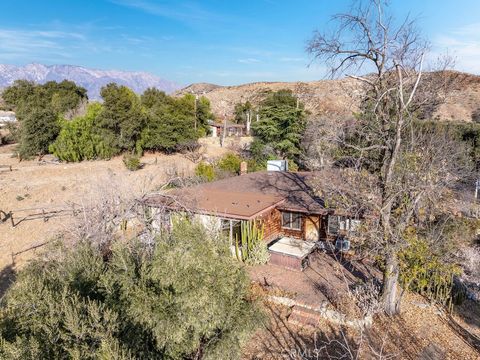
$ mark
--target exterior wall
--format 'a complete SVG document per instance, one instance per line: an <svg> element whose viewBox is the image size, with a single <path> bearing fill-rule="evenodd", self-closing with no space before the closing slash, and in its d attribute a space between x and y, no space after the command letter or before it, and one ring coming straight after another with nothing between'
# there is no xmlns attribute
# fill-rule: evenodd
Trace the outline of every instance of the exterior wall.
<svg viewBox="0 0 480 360"><path fill-rule="evenodd" d="M278 237L282 234L281 223L281 213L277 209L273 209L270 213L261 216L259 220L263 221L264 227L264 240L268 242L272 241Z"/></svg>
<svg viewBox="0 0 480 360"><path fill-rule="evenodd" d="M273 209L269 214L264 215L260 218L265 226L264 230L265 232L264 237L267 242L274 240L281 236L287 236L299 239L306 239L306 215L302 216L301 226L300 230L287 229L282 227L282 222L281 213L278 209ZM322 216L313 215L309 217L316 225L318 229L319 235L319 239L325 240L327 236L326 231L327 218Z"/></svg>

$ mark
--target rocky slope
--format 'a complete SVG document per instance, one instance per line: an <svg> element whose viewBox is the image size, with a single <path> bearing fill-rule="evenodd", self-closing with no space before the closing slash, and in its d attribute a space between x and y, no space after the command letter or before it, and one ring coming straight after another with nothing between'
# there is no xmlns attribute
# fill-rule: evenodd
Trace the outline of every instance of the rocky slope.
<svg viewBox="0 0 480 360"><path fill-rule="evenodd" d="M131 72L111 70L96 70L78 66L66 65L54 65L48 66L40 64L30 64L23 66L6 65L0 64L0 88L6 87L12 84L16 79L25 79L39 83L43 83L51 80L60 81L65 79L70 80L87 89L88 93L90 99L96 100L100 98L100 90L102 86L113 82L122 85L126 85L136 92L141 94L147 87L156 87L169 93L181 88L178 84L158 77L145 72Z"/></svg>
<svg viewBox="0 0 480 360"><path fill-rule="evenodd" d="M192 93L205 96L211 101L213 112L220 117L231 117L236 103L248 101L256 105L262 101L268 92L283 89L290 89L299 97L313 116L328 115L336 115L345 116L350 114L357 109L358 104L361 93L359 84L356 80L344 78L346 79L305 82L263 82L253 83L236 86L221 86L210 84L193 84L175 93L177 95ZM443 92L442 83L449 83L449 89L442 103L433 107L428 117L439 120L470 121L477 116L480 121L480 76L454 72L449 72L445 74L425 74L423 82L427 85L434 82Z"/></svg>

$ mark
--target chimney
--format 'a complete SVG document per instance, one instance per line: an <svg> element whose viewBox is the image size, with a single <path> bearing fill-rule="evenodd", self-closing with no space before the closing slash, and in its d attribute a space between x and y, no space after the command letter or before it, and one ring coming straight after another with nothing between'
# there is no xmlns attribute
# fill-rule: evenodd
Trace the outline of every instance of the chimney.
<svg viewBox="0 0 480 360"><path fill-rule="evenodd" d="M240 175L244 175L247 174L247 162L243 161L240 164Z"/></svg>

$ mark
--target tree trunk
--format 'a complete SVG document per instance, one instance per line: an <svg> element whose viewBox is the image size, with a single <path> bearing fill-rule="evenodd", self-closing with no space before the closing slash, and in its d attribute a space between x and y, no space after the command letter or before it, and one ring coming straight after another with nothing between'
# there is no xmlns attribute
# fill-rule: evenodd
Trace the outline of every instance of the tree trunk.
<svg viewBox="0 0 480 360"><path fill-rule="evenodd" d="M384 305L384 310L387 315L395 315L400 313L400 302L398 290L399 286L398 287L399 267L398 262L396 254L390 254L387 259L386 265L383 276L382 298L381 299Z"/></svg>

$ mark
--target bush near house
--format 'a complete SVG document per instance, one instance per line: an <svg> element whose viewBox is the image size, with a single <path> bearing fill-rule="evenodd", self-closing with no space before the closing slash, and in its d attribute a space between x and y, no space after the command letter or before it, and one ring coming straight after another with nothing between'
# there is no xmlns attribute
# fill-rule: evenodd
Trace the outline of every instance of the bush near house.
<svg viewBox="0 0 480 360"><path fill-rule="evenodd" d="M71 358L94 359L128 359L133 358L166 359L239 359L241 347L262 320L262 315L251 296L248 277L241 265L232 258L226 243L210 237L201 225L179 220L172 232L158 239L153 249L137 240L114 243L106 252L84 241L70 249L60 246L49 253L49 259L35 261L20 272L16 281L5 295L0 312L0 358L17 359L52 359Z"/></svg>

